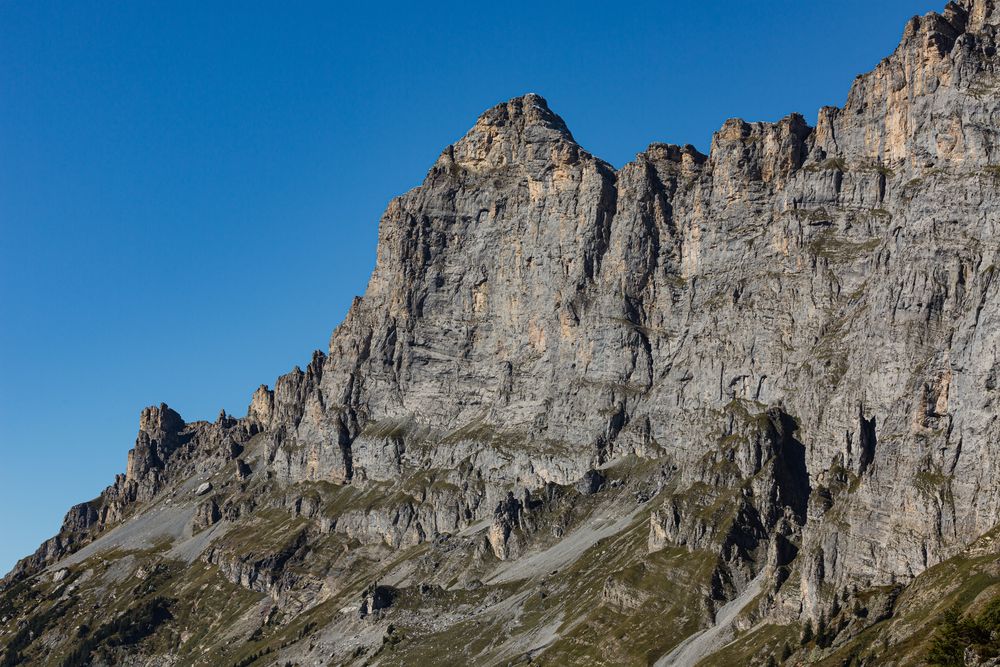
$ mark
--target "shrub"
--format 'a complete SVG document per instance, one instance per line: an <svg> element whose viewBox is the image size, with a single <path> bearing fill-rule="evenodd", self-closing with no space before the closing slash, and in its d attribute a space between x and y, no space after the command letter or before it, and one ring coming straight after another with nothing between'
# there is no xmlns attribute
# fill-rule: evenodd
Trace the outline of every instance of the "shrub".
<svg viewBox="0 0 1000 667"><path fill-rule="evenodd" d="M158 595L131 608L117 618L101 625L88 637L79 642L75 649L62 660L61 667L82 667L90 664L92 652L103 645L109 647L134 645L150 635L163 623L172 618L169 609L171 601Z"/></svg>
<svg viewBox="0 0 1000 667"><path fill-rule="evenodd" d="M974 647L982 658L1000 656L1000 634L995 634L1000 628L1000 597L991 603L977 618L963 618L960 607L956 604L945 612L932 639L928 656L928 663L942 667L961 666L965 665L964 653L967 648Z"/></svg>

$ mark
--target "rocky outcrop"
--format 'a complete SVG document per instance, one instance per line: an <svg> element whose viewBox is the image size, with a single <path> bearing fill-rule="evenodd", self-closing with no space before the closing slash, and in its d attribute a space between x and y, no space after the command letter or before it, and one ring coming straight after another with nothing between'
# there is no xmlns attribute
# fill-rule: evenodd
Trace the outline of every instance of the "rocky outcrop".
<svg viewBox="0 0 1000 667"><path fill-rule="evenodd" d="M222 513L216 500L212 498L200 504L199 504L191 523L192 531L196 533L213 525L222 519Z"/></svg>
<svg viewBox="0 0 1000 667"><path fill-rule="evenodd" d="M365 591L362 597L362 601L359 611L359 617L364 618L388 607L391 605L395 592L391 587L372 584Z"/></svg>
<svg viewBox="0 0 1000 667"><path fill-rule="evenodd" d="M501 560L505 560L517 554L520 542L516 535L512 535L515 530L523 528L523 519L522 515L524 507L522 501L514 497L513 493L509 492L507 497L498 504L494 512L493 522L487 534L487 538L495 556Z"/></svg>

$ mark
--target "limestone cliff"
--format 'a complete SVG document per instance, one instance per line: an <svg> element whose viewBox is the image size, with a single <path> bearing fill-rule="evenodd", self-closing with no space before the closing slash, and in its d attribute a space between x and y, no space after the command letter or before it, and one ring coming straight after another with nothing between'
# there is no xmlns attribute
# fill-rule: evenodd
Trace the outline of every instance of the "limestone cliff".
<svg viewBox="0 0 1000 667"><path fill-rule="evenodd" d="M730 120L714 135L709 156L689 146L654 144L618 171L583 149L543 98L530 94L496 106L439 156L421 186L391 201L381 221L375 273L322 354L253 394L246 417L188 423L166 406L144 410L126 471L99 498L71 509L62 530L4 579L0 629L6 665L86 647L84 660L142 664L503 664L523 658L546 664L648 664L724 615L719 608L746 591L759 591L734 619L729 651L762 665L787 643L791 661L849 658L868 664L909 663L915 630L878 633L924 573L965 558L1000 521L997 403L1000 302L995 270L1000 239L1000 12L991 0L965 0L908 23L897 51L854 82L845 107L820 109L816 128L795 113L774 124ZM154 592L170 602L140 609L160 619L134 642L112 643L100 628ZM804 623L825 625L822 642L799 637Z"/></svg>

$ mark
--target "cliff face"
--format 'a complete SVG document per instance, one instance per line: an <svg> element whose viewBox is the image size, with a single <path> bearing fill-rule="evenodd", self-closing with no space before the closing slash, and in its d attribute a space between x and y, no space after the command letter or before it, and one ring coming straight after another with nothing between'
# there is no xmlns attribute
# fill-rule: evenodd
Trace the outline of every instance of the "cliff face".
<svg viewBox="0 0 1000 667"><path fill-rule="evenodd" d="M713 621L720 606L745 591L761 591L729 628L762 664L780 642L792 640L799 659L818 659L849 645L857 660L906 661L905 653L881 653L856 638L893 612L900 590L934 565L954 559L1000 522L997 398L1000 309L995 269L1000 231L1000 62L996 50L1000 12L991 0L967 0L908 23L897 51L855 81L844 108L823 108L814 129L796 114L773 124L730 120L715 134L708 157L689 147L654 144L619 171L583 150L543 98L529 94L494 107L436 160L422 185L390 203L381 222L376 270L323 354L254 394L246 417L188 424L166 406L144 410L126 472L96 500L71 509L60 533L6 577L3 603L17 606L0 625L8 659L64 652L68 639L52 629L44 643L16 639L32 618L56 628L50 605L68 605L92 631L104 614L79 611L89 595L107 595L140 570L172 599L172 612L131 648L93 641L88 654L109 661L209 662L326 660L331 662L506 661L524 654L560 665L584 659L646 664ZM800 622L838 620L833 636L799 649ZM197 576L229 595L214 608L182 583ZM842 609L862 604L882 611L844 621ZM196 634L194 624L215 625L221 634L213 639ZM896 629L891 641L903 644L912 636Z"/></svg>

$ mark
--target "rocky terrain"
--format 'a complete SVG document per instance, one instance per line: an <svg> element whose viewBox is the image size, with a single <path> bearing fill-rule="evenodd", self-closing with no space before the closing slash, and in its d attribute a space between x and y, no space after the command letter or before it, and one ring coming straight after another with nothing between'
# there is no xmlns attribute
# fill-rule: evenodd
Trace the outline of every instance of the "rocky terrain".
<svg viewBox="0 0 1000 667"><path fill-rule="evenodd" d="M391 201L381 221L376 269L324 353L254 393L245 417L189 422L165 405L144 409L125 471L96 499L71 508L59 533L22 562L0 583L0 665L337 665L998 664L994 648L961 620L990 617L1000 594L1000 392L1000 302L996 272L1000 242L1000 11L991 0L966 0L907 23L898 49L853 84L844 108L821 108L815 128L795 113L774 124L730 120L715 134L708 156L689 146L655 144L618 170L581 148L543 98L530 94L493 107L435 161L422 185Z"/></svg>

